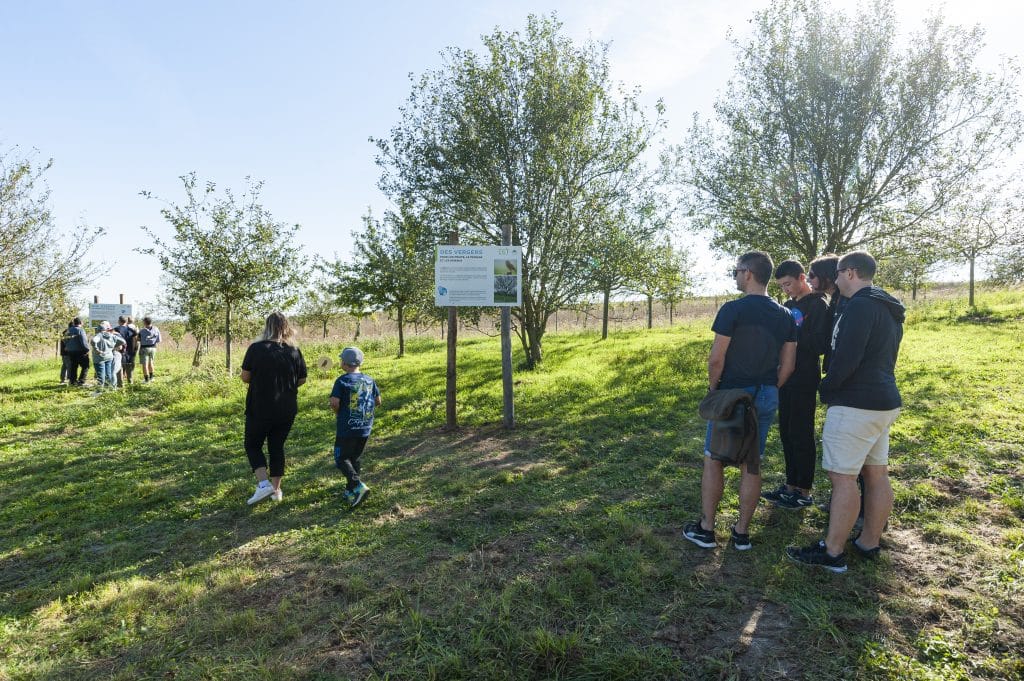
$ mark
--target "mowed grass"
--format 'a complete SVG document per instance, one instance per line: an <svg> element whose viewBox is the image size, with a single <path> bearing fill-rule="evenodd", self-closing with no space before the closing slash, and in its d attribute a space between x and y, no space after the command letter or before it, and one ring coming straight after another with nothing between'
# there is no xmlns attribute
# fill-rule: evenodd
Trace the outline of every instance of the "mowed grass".
<svg viewBox="0 0 1024 681"><path fill-rule="evenodd" d="M800 514L761 506L753 524L754 551L739 553L723 544L736 513L736 475L730 472L715 551L703 551L678 537L681 524L697 514L703 428L695 409L704 392L710 321L648 331L547 336L543 369L515 374L517 429L502 430L498 339L470 339L459 345L459 432L444 433L444 345L415 338L401 360L390 342L368 342L366 371L378 379L385 397L363 465L372 496L353 513L339 501L344 482L330 458L334 424L326 403L335 372L311 371L291 438L283 502L245 506L253 484L241 447L243 385L212 366L191 372L187 352L158 355L158 382L100 396L57 386L55 361L0 364L0 679L596 679L775 678L1008 679L1024 677L1024 301L1020 294L988 295L982 314L969 315L961 303L945 301L912 309L898 368L906 408L894 429L892 463L897 505L879 562L852 559L846 576L808 570L785 561L783 547L819 538L828 520L817 508ZM781 449L773 432L766 465L766 487L782 478ZM309 364L340 348L303 344ZM816 494L828 496L823 475Z"/></svg>

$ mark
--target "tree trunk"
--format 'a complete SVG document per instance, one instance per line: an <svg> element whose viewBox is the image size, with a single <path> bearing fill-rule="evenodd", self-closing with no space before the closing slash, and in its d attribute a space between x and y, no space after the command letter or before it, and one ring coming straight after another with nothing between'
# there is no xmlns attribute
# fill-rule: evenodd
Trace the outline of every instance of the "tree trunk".
<svg viewBox="0 0 1024 681"><path fill-rule="evenodd" d="M974 309L975 306L975 258L971 257L969 260L969 306Z"/></svg>
<svg viewBox="0 0 1024 681"><path fill-rule="evenodd" d="M404 306L399 305L397 308L397 321L399 345L398 357L404 357Z"/></svg>
<svg viewBox="0 0 1024 681"><path fill-rule="evenodd" d="M330 320L324 319L323 322L323 340L327 340L328 330L328 321Z"/></svg>
<svg viewBox="0 0 1024 681"><path fill-rule="evenodd" d="M193 367L199 367L200 365L203 354L204 342L204 338L197 338L196 346L193 357L192 364Z"/></svg>
<svg viewBox="0 0 1024 681"><path fill-rule="evenodd" d="M653 326L653 295L647 295L647 328L652 330Z"/></svg>
<svg viewBox="0 0 1024 681"><path fill-rule="evenodd" d="M674 322L674 300L669 302L669 314L670 326L672 326Z"/></svg>
<svg viewBox="0 0 1024 681"><path fill-rule="evenodd" d="M445 321L447 320L442 319L440 323L441 340L445 340Z"/></svg>
<svg viewBox="0 0 1024 681"><path fill-rule="evenodd" d="M357 317L356 322L354 335L353 342L357 342L359 338L361 330L361 317Z"/></svg>
<svg viewBox="0 0 1024 681"><path fill-rule="evenodd" d="M229 374L232 368L231 345L231 304L227 302L226 307L225 334L226 342L226 369Z"/></svg>
<svg viewBox="0 0 1024 681"><path fill-rule="evenodd" d="M543 359L542 346L542 338L543 332L536 328L531 335L529 368L534 368L541 363Z"/></svg>
<svg viewBox="0 0 1024 681"><path fill-rule="evenodd" d="M609 306L610 298L610 291L606 288L603 292L602 319L602 340L606 339L608 335Z"/></svg>

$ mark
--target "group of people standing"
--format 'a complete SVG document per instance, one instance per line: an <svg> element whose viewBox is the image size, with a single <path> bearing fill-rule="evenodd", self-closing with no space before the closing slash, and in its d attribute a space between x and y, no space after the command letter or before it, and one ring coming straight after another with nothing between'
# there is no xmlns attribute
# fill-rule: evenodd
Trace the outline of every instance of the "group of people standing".
<svg viewBox="0 0 1024 681"><path fill-rule="evenodd" d="M159 330L148 316L143 319L143 328L136 328L131 316L119 316L117 326L113 326L106 320L97 323L94 336L88 337L79 316L72 319L60 340L60 352L62 357L61 384L85 386L90 360L93 366L97 389L122 387L125 383L132 384L136 357L141 359L144 379L147 383L153 380L154 372L153 365L157 346L162 340Z"/></svg>
<svg viewBox="0 0 1024 681"><path fill-rule="evenodd" d="M822 433L822 465L832 483L827 537L805 548L787 547L786 554L793 561L841 573L847 571L846 545L851 531L859 524L860 531L851 544L858 555L870 559L879 555L881 535L892 509L893 494L888 475L889 430L902 406L894 372L906 310L900 302L872 283L878 265L873 257L862 251L816 258L806 272L799 262L788 259L775 268L768 254L754 250L741 256L731 274L744 296L721 307L712 326L715 335L708 361L708 391L741 390L749 394L757 415L757 454L740 465L739 518L731 530L731 544L740 551L752 548L749 526L761 497L781 508L798 509L813 505L812 489L818 453L814 434L817 397L828 407ZM724 463L712 457L711 445L714 423L709 421L705 440L700 517L685 525L682 537L703 548L716 547L715 519L724 488ZM760 461L777 412L785 461L786 483L762 495ZM771 275L790 298L781 306L766 294Z"/></svg>

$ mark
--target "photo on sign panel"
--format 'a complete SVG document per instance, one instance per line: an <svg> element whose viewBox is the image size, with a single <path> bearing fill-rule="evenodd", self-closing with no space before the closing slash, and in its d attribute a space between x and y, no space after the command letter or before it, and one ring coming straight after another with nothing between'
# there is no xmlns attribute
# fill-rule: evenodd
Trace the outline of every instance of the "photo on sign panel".
<svg viewBox="0 0 1024 681"><path fill-rule="evenodd" d="M518 301L517 290L517 276L513 275L494 276L494 303L514 303Z"/></svg>
<svg viewBox="0 0 1024 681"><path fill-rule="evenodd" d="M498 258L494 260L494 275L498 276L517 275L516 263L515 260Z"/></svg>

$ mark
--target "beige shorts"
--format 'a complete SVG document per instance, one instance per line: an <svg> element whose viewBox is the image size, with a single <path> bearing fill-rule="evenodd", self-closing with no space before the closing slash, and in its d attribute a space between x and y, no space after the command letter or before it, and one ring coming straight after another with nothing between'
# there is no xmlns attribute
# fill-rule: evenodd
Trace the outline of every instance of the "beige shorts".
<svg viewBox="0 0 1024 681"><path fill-rule="evenodd" d="M822 433L823 455L822 466L824 470L847 475L858 475L863 465L888 465L889 429L899 414L900 408L883 411L869 410L843 406L828 407Z"/></svg>
<svg viewBox="0 0 1024 681"><path fill-rule="evenodd" d="M156 350L155 346L147 346L139 348L139 353L138 353L142 363L152 362L155 355Z"/></svg>

